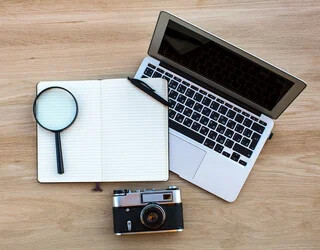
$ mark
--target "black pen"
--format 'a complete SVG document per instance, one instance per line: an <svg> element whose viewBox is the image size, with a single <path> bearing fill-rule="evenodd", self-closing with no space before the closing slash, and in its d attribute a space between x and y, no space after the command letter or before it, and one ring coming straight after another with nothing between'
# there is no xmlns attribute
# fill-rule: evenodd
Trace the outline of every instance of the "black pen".
<svg viewBox="0 0 320 250"><path fill-rule="evenodd" d="M141 90L163 104L167 106L169 106L168 102L157 94L156 94L154 89L153 89L148 85L139 79L132 78L128 77L128 80L134 85Z"/></svg>

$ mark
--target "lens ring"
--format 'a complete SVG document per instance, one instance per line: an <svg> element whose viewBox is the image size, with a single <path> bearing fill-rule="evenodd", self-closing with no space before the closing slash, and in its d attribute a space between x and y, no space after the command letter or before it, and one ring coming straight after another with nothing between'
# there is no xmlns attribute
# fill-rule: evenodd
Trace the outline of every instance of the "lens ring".
<svg viewBox="0 0 320 250"><path fill-rule="evenodd" d="M52 86L47 88L46 88L41 91L40 92L36 97L33 103L33 114L36 121L41 127L47 130L54 132L60 132L66 129L72 125L76 119L78 115L79 110L78 103L75 97L68 89L58 86ZM37 116L36 111L37 102L40 96L44 93L52 89L60 89L65 91L69 94L70 94L74 101L76 110L73 120L65 127L61 129L56 130L52 129L48 129L48 128L42 125Z"/></svg>
<svg viewBox="0 0 320 250"><path fill-rule="evenodd" d="M151 229L156 229L160 227L164 222L166 218L166 216L165 212L162 207L156 204L150 204L143 208L143 209L140 214L140 219L142 223L142 224ZM153 222L148 222L145 218L148 216L146 215L151 215L149 214L153 213L157 215L156 218L157 219Z"/></svg>

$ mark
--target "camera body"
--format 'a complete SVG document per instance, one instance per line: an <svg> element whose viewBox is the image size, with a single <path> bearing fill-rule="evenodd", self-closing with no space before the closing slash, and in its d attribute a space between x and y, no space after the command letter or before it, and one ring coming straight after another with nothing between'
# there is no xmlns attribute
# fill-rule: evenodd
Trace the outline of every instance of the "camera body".
<svg viewBox="0 0 320 250"><path fill-rule="evenodd" d="M152 233L167 232L174 232L183 231L183 214L180 189L174 186L171 186L163 190L148 189L138 190L114 190L113 205L113 211L114 231L116 235Z"/></svg>

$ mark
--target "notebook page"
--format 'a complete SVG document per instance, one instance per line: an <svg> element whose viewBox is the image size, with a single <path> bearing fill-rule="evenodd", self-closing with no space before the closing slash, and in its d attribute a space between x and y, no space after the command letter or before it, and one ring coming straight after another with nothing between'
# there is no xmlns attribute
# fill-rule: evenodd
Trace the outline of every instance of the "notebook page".
<svg viewBox="0 0 320 250"><path fill-rule="evenodd" d="M102 180L101 163L101 110L100 81L51 81L49 82L40 82L37 87L38 93L45 88L52 86L60 86L69 90L77 99L79 110L77 118L71 126L61 133L61 140L64 165L64 174L57 174L55 143L55 137L53 133L44 129L38 125L37 127L38 151L38 180L41 182L98 182Z"/></svg>
<svg viewBox="0 0 320 250"><path fill-rule="evenodd" d="M102 110L102 161L103 181L164 181L168 179L168 108L133 85L126 79L111 79L109 80L103 80L101 84ZM157 91L155 92L167 100L167 84L165 80L161 79L142 79Z"/></svg>

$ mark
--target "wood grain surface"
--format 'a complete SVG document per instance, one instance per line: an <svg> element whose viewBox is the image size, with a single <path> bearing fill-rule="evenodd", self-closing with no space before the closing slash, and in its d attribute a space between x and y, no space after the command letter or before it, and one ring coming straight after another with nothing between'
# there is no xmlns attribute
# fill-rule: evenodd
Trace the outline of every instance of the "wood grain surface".
<svg viewBox="0 0 320 250"><path fill-rule="evenodd" d="M169 1L126 0L120 1L86 1L82 0L48 1L0 0L0 249L164 249L320 249L320 50L320 2L295 0L281 1L219 1L187 1L183 0ZM308 86L305 90L276 122L273 139L267 142L238 199L233 203L228 203L183 180L173 173L167 183L102 183L103 192L92 192L93 184L38 184L36 173L36 132L31 107L35 94L35 84L42 80L61 80L94 79L132 76L145 56L160 9L166 10L203 28L293 74L307 82ZM164 187L172 183L182 188L185 220L185 231L181 233L119 237L113 235L112 212L112 190L119 187L136 188Z"/></svg>

